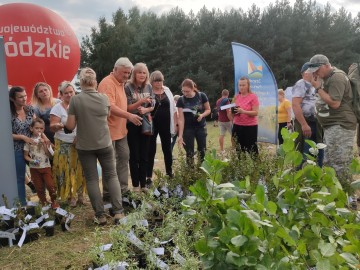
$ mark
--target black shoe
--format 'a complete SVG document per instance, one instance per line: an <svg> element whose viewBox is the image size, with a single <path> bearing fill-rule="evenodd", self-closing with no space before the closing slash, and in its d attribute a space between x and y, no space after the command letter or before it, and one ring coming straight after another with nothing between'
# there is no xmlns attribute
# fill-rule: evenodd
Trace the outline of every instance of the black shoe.
<svg viewBox="0 0 360 270"><path fill-rule="evenodd" d="M153 184L153 182L151 178L147 178L146 181L146 188L151 188Z"/></svg>
<svg viewBox="0 0 360 270"><path fill-rule="evenodd" d="M31 189L32 193L36 194L34 193L36 193L36 189L32 181L31 180L28 184L27 182L27 186Z"/></svg>

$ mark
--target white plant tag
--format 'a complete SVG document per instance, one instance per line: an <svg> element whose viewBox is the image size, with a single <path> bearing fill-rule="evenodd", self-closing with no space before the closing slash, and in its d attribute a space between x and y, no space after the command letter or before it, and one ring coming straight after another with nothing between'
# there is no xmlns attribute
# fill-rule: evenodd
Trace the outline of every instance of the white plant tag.
<svg viewBox="0 0 360 270"><path fill-rule="evenodd" d="M157 197L158 197L162 194L157 190L159 189L155 188L153 194Z"/></svg>
<svg viewBox="0 0 360 270"><path fill-rule="evenodd" d="M162 247L158 248L151 248L152 251L157 255L164 255L164 248Z"/></svg>
<svg viewBox="0 0 360 270"><path fill-rule="evenodd" d="M63 216L66 216L68 212L65 210L59 207L59 208L56 209L56 213Z"/></svg>
<svg viewBox="0 0 360 270"><path fill-rule="evenodd" d="M113 244L105 244L107 245L100 246L100 251L107 251L111 249L112 245Z"/></svg>

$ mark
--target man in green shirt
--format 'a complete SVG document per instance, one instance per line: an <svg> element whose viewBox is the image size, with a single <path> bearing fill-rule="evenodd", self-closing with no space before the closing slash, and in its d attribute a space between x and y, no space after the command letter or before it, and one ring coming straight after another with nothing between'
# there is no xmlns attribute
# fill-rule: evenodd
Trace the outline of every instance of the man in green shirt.
<svg viewBox="0 0 360 270"><path fill-rule="evenodd" d="M311 82L315 89L316 93L316 110L317 118L324 130L324 142L327 146L325 150L324 165L334 168L340 180L350 180L349 169L353 154L353 147L357 121L356 117L352 109L352 92L350 82L347 76L343 71L331 66L328 58L320 53L311 58L309 68L306 72L314 74Z"/></svg>

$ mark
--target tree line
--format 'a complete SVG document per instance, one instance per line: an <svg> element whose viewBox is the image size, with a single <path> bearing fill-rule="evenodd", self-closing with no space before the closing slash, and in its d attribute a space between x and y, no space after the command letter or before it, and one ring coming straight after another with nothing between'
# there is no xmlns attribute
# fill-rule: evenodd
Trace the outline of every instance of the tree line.
<svg viewBox="0 0 360 270"><path fill-rule="evenodd" d="M146 63L150 72L158 69L164 74L166 85L176 94L180 93L180 85L183 79L189 77L197 83L199 89L206 92L212 105L220 95L222 89L226 88L234 93L234 69L231 42L242 43L254 49L261 54L272 70L280 88L291 86L300 78L300 67L316 53L326 54L333 65L346 71L351 63L360 60L360 13L354 18L343 8L333 12L329 3L323 7L319 7L315 1L297 0L292 7L288 0L282 0L270 4L262 11L254 4L248 10L234 9L223 11L216 9L209 10L204 6L196 15L192 12L185 14L183 10L177 7L167 13L159 15L149 11L141 13L138 7L133 7L127 14L120 8L113 14L111 23L103 17L99 18L97 27L92 27L90 36L84 36L81 45L81 66L90 66L96 71L100 80L111 72L115 61L122 56L127 56L133 63L142 62Z"/></svg>

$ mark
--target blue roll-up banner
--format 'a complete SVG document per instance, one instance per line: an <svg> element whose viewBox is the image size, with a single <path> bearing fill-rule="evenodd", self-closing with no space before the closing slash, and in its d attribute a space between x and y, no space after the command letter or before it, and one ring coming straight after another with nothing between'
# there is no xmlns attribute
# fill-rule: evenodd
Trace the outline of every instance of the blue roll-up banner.
<svg viewBox="0 0 360 270"><path fill-rule="evenodd" d="M278 88L275 78L269 66L259 53L247 46L242 44L233 42L232 46L234 61L234 71L235 75L234 80L235 88L235 93L239 92L237 85L240 77L245 76L249 78L251 90L258 96L259 100L258 129L258 142L267 142L277 144L277 126Z"/></svg>

